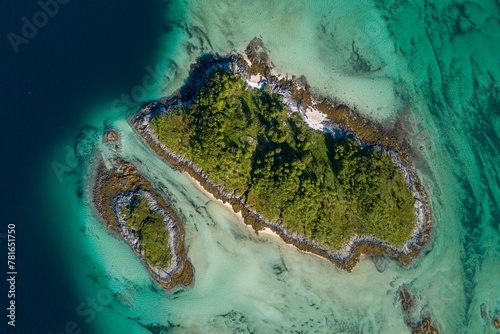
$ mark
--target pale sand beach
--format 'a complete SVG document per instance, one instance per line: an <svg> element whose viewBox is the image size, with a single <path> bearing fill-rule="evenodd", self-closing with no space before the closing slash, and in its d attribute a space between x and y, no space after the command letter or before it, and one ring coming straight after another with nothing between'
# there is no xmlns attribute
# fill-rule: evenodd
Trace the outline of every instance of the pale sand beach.
<svg viewBox="0 0 500 334"><path fill-rule="evenodd" d="M267 227L259 231L255 231L251 225L247 225L244 221L241 211L235 212L230 203L224 202L220 199L215 198L211 193L205 190L199 181L190 176L186 171L182 173L191 180L196 187L198 189L213 201L223 204L226 207L237 217L238 221L245 225L247 229L255 233L260 237L269 237L286 245L294 248L303 253L305 253L328 262L331 262L324 257L314 253L302 250L294 245L286 242L275 232L271 228ZM361 256L360 260L365 258L365 256Z"/></svg>

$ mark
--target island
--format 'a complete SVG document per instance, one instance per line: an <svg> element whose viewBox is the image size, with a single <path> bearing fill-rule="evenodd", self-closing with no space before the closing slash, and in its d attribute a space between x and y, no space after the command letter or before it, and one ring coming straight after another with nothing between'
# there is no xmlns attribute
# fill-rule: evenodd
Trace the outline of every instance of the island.
<svg viewBox="0 0 500 334"><path fill-rule="evenodd" d="M94 177L93 200L95 207L109 229L126 241L141 259L154 279L167 290L180 285L187 286L191 284L193 279L193 267L187 258L184 246L184 228L175 212L166 201L139 172L134 165L117 157L107 161L100 160ZM110 141L114 147L118 148L118 134L110 130L106 135L106 140Z"/></svg>
<svg viewBox="0 0 500 334"><path fill-rule="evenodd" d="M406 266L414 259L430 238L431 218L425 193L410 165L408 148L380 126L362 117L345 106L314 95L304 79L279 75L275 73L259 40L253 40L245 53L222 56L211 54L199 58L193 66L184 86L171 97L149 103L130 119L135 129L154 151L171 165L186 172L217 198L232 205L235 212L241 212L245 222L258 231L268 227L287 242L302 250L325 257L341 269L352 270L362 254L391 254Z"/></svg>

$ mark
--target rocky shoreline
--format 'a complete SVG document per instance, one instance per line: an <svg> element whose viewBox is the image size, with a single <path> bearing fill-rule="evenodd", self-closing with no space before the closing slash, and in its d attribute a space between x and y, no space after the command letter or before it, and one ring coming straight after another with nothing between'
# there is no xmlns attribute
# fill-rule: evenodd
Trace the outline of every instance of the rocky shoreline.
<svg viewBox="0 0 500 334"><path fill-rule="evenodd" d="M351 117L349 124L337 121L335 111L347 113L345 106L337 107L309 93L305 80L278 76L274 74L266 58L258 50L259 45L255 46L251 44L245 55L232 55L224 57L213 55L203 56L191 69L191 73L184 86L172 97L161 102L151 102L130 119L134 128L146 141L156 153L180 170L185 171L218 199L230 203L236 213L241 211L245 223L251 225L256 231L269 227L288 243L295 245L299 249L319 255L328 259L338 267L350 271L358 261L361 254L378 255L389 254L397 258L403 265L407 265L416 258L429 239L431 230L431 216L428 208L426 195L415 174L409 167L409 154L406 148L377 126L358 116ZM302 236L291 233L277 222L270 222L245 205L242 198L225 192L222 187L211 182L202 170L198 169L188 160L178 156L169 150L156 138L150 127L150 119L158 113L166 113L173 109L191 102L206 75L215 69L222 69L241 75L253 89L266 85L275 93L281 96L292 112L298 112L307 121L307 111L313 109L319 112L325 112L327 118L322 122L323 131L331 133L334 137L345 136L352 137L364 146L387 153L402 171L415 199L416 225L411 238L401 249L392 246L372 236L354 236L341 251L333 252ZM357 135L357 129L361 130L362 136ZM380 142L373 139L386 138ZM352 119L361 120L355 123Z"/></svg>
<svg viewBox="0 0 500 334"><path fill-rule="evenodd" d="M135 231L126 227L126 223L121 214L121 209L130 204L134 196L142 196L146 198L152 211L159 213L164 219L165 226L169 233L169 238L168 243L170 248L171 258L171 263L168 268L159 268L148 265L149 269L154 273L154 277L159 281L168 285L172 280L173 276L182 269L183 264L183 260L175 251L178 247L179 241L178 223L174 217L158 204L153 195L147 191L141 189L135 192L119 193L112 201L112 206L119 223L119 227L121 234L137 253L140 253L143 258L147 261L144 257L144 251L141 247L138 236L136 236Z"/></svg>
<svg viewBox="0 0 500 334"><path fill-rule="evenodd" d="M117 158L112 161L112 167L108 168L102 160L99 164L95 176L93 191L93 200L95 207L109 229L126 241L140 258L154 279L167 290L179 285L188 286L193 282L193 267L187 258L184 246L184 229L179 219L175 213L160 195L156 193L149 182L143 178L132 164ZM168 242L171 254L171 261L168 268L157 268L150 264L147 259L137 237L132 229L128 229L125 225L125 221L120 212L122 208L130 203L134 196L142 196L147 200L152 211L159 213L164 219L165 227L169 233L169 238Z"/></svg>

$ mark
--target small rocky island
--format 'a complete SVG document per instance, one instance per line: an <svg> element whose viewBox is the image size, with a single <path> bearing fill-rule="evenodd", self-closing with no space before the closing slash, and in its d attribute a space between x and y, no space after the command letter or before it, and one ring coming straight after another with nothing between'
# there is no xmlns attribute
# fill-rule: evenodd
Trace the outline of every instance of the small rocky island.
<svg viewBox="0 0 500 334"><path fill-rule="evenodd" d="M241 212L245 221L258 231L269 227L285 240L301 249L325 257L342 269L351 270L363 254L391 254L407 266L416 256L429 239L431 222L425 193L410 166L408 148L379 126L365 119L346 107L312 94L305 80L275 74L259 41L254 39L243 55L204 55L193 66L184 86L170 98L148 104L132 117L131 122L136 130L159 156L175 167L186 172L201 183L204 188L222 201L230 203L236 212ZM118 230L131 228L124 220L133 216L132 203L148 203L152 208L162 203L149 192L141 193L137 184L131 189L120 188L121 195L112 194L113 200L97 200L103 213L103 203L111 203L107 214ZM111 198L109 194L99 194L102 190L96 189L97 197ZM121 233L127 238L127 231Z"/></svg>
<svg viewBox="0 0 500 334"><path fill-rule="evenodd" d="M154 190L152 186L138 171L134 165L119 158L113 160L99 163L95 177L93 196L94 204L98 212L104 220L108 228L127 241L134 251L139 256L154 279L167 289L180 285L186 286L192 283L193 275L193 269L191 264L187 259L184 244L184 229L176 214L162 197ZM110 137L116 142L117 133L110 131L105 135L108 142Z"/></svg>

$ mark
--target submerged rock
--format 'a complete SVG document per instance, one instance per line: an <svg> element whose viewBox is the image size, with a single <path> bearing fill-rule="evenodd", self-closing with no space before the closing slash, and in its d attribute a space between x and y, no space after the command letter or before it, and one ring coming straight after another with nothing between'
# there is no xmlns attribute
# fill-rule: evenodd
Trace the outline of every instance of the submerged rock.
<svg viewBox="0 0 500 334"><path fill-rule="evenodd" d="M419 319L415 320L412 315L415 311L416 305L415 301L416 297L414 293L411 290L409 286L403 285L399 290L399 299L403 312L404 320L406 324L411 330L412 334L438 334L439 332L437 326L429 313L423 310L420 310L420 315Z"/></svg>
<svg viewBox="0 0 500 334"><path fill-rule="evenodd" d="M378 272L382 273L383 272L384 272L387 266L387 260L385 256L383 255L379 255L381 256L371 256L371 259L375 266Z"/></svg>

